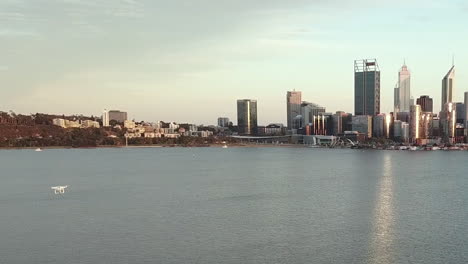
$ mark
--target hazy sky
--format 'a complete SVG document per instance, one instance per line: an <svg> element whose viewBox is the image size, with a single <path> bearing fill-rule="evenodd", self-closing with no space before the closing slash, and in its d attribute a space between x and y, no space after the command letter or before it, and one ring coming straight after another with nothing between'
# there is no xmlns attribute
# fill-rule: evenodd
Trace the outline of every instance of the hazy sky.
<svg viewBox="0 0 468 264"><path fill-rule="evenodd" d="M456 74L455 101L463 101L463 91L468 91L468 1L464 0L390 0L340 0L164 0L0 0L0 110L22 113L41 112L63 114L78 113L100 115L104 108L128 111L129 117L144 121L169 120L213 124L220 115L236 120L236 98L258 99L259 123L286 122L285 94L289 90L295 89L303 92L303 99L323 105L330 113L339 110L353 112L353 61L362 58L377 58L382 72L381 92L382 112L393 111L393 89L397 79L397 72L404 59L412 73L412 94L415 98L422 94L427 94L434 98L435 110L439 111L441 92L441 80L450 67L455 53Z"/></svg>

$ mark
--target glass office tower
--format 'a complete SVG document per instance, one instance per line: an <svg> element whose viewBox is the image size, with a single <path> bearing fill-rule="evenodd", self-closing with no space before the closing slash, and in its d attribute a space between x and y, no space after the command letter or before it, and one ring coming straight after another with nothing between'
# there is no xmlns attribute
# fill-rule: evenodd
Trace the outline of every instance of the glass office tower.
<svg viewBox="0 0 468 264"><path fill-rule="evenodd" d="M446 104L449 103L453 102L453 95L455 72L454 66L452 66L452 67L442 80L442 90L441 111L443 111Z"/></svg>
<svg viewBox="0 0 468 264"><path fill-rule="evenodd" d="M237 101L237 110L238 126L238 130L239 134L246 135L255 135L257 132L258 123L257 125L257 101L249 99L242 99Z"/></svg>
<svg viewBox="0 0 468 264"><path fill-rule="evenodd" d="M377 62L374 58L369 60L355 60L355 76L354 95L355 115L369 115L373 116L380 113L380 71Z"/></svg>
<svg viewBox="0 0 468 264"><path fill-rule="evenodd" d="M296 116L301 115L301 102L302 104L301 97L301 92L299 91L288 91L287 94L287 125L288 129L292 129L293 127L293 121Z"/></svg>

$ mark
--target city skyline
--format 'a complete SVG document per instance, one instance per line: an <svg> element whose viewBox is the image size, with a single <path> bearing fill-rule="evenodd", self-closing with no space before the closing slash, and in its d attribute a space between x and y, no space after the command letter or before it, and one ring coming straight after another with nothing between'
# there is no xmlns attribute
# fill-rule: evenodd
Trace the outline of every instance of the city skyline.
<svg viewBox="0 0 468 264"><path fill-rule="evenodd" d="M103 109L127 109L131 119L154 121L159 120L190 121L212 125L220 115L236 120L235 100L239 98L256 98L259 103L259 124L286 123L284 112L284 92L295 89L302 92L312 101L333 111L353 112L353 76L350 70L352 61L363 58L376 58L381 68L381 112L388 113L393 110L393 88L395 76L404 58L412 71L412 94L416 99L420 95L430 95L434 100L436 113L440 110L440 79L447 71L455 54L457 71L454 101L463 101L463 92L468 89L468 67L462 63L468 60L468 55L463 52L468 43L468 37L461 33L467 21L467 4L455 1L440 3L433 1L414 1L382 1L377 8L366 1L340 3L302 0L289 3L282 1L270 1L268 5L243 1L202 1L198 7L178 1L167 3L160 1L65 1L61 3L54 1L30 2L10 0L0 2L0 40L0 45L5 55L0 65L0 85L4 94L0 103L4 109L27 114L32 112L100 114ZM184 105L196 111L181 111L172 104ZM370 35L374 41L365 41ZM405 12L389 12L401 9ZM183 18L180 22L172 17ZM404 38L404 42L394 41Z"/></svg>

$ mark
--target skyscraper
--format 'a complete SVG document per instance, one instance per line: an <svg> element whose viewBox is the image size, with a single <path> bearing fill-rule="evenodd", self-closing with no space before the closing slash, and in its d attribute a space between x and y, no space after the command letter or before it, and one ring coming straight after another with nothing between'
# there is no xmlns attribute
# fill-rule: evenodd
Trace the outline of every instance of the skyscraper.
<svg viewBox="0 0 468 264"><path fill-rule="evenodd" d="M456 108L456 123L464 125L465 123L465 114L466 116L465 109L465 104L461 102L456 102L458 103L454 103Z"/></svg>
<svg viewBox="0 0 468 264"><path fill-rule="evenodd" d="M452 66L448 73L445 76L442 81L442 90L441 111L443 111L446 103L454 102L453 101L453 95L455 72L454 66Z"/></svg>
<svg viewBox="0 0 468 264"><path fill-rule="evenodd" d="M398 74L399 106L399 111L402 112L410 112L411 98L410 92L411 76L410 72L405 64L404 64Z"/></svg>
<svg viewBox="0 0 468 264"><path fill-rule="evenodd" d="M367 60L356 60L354 64L355 71L354 100L355 111L355 115L376 115L380 113L380 70L377 63L376 59L371 59Z"/></svg>
<svg viewBox="0 0 468 264"><path fill-rule="evenodd" d="M414 142L421 137L421 132L420 134L421 128L421 106L416 104L417 105L412 105L410 108L410 137L413 142Z"/></svg>
<svg viewBox="0 0 468 264"><path fill-rule="evenodd" d="M433 99L431 98L427 95L422 95L424 96L420 96L417 100L417 104L421 106L421 111L424 112L428 112L433 113Z"/></svg>
<svg viewBox="0 0 468 264"><path fill-rule="evenodd" d="M293 121L296 116L301 115L301 92L299 91L288 91L286 101L287 99L287 128L292 130L293 126Z"/></svg>
<svg viewBox="0 0 468 264"><path fill-rule="evenodd" d="M385 128L386 122L386 115L384 114L379 114L373 117L373 119L372 130L373 128L372 136L376 138L381 138L386 136L386 126Z"/></svg>
<svg viewBox="0 0 468 264"><path fill-rule="evenodd" d="M325 113L326 111L325 107L319 106L318 104L307 102L303 102L301 105L301 113L303 120L304 125L306 125L313 122L313 117Z"/></svg>
<svg viewBox="0 0 468 264"><path fill-rule="evenodd" d="M239 134L252 135L256 134L257 130L257 101L249 99L242 99L237 101L237 108L238 130Z"/></svg>
<svg viewBox="0 0 468 264"><path fill-rule="evenodd" d="M420 137L424 139L428 139L428 138L432 137L433 127L433 113L429 112L422 112L420 124Z"/></svg>
<svg viewBox="0 0 468 264"><path fill-rule="evenodd" d="M440 121L441 135L444 141L448 143L453 143L453 139L455 138L456 120L456 107L454 103L450 102L444 105L444 107L440 113Z"/></svg>

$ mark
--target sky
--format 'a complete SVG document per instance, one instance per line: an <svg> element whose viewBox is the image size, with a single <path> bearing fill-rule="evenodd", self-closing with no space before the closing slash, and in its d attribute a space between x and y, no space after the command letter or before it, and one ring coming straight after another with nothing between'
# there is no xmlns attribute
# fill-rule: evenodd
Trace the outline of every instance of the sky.
<svg viewBox="0 0 468 264"><path fill-rule="evenodd" d="M130 118L152 122L160 120L204 124L215 124L218 117L225 116L236 122L236 99L257 99L259 124L286 123L286 91L293 90L302 91L303 99L326 107L327 112L343 111L354 112L354 59L377 58L381 72L381 112L387 113L393 110L393 92L399 69L405 60L412 74L411 95L416 98L424 94L434 98L434 111L440 111L441 80L452 65L452 55L455 55L456 75L454 101L462 101L464 92L468 90L468 1L462 0L378 0L297 0L291 1L275 0L0 0L0 110L26 114L37 113L100 115L104 109L117 109L127 111Z"/></svg>

